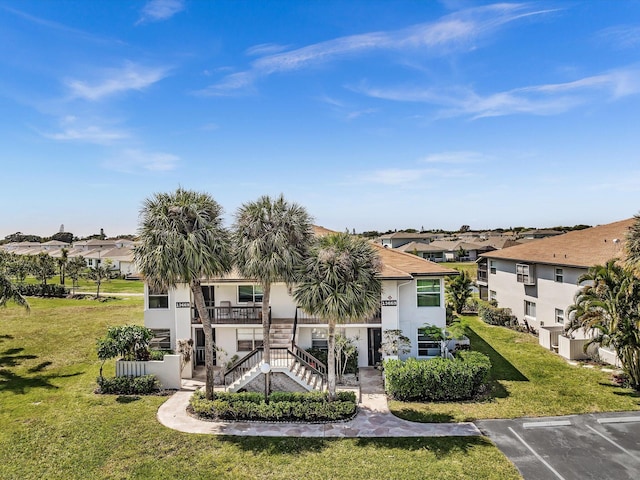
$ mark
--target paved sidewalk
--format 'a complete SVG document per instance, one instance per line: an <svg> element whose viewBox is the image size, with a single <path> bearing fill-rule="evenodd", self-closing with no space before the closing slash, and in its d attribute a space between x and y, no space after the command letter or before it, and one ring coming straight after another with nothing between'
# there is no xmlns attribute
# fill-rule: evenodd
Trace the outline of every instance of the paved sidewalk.
<svg viewBox="0 0 640 480"><path fill-rule="evenodd" d="M471 436L482 435L474 423L414 423L397 418L390 413L382 386L381 372L371 369L360 369L361 381L361 401L357 415L352 421L322 424L282 423L245 422L212 422L195 419L187 414L186 409L190 396L204 383L193 380L184 380L182 390L175 393L159 408L157 416L161 424L176 430L189 433L246 436L264 436L275 437L282 436L305 437L424 437L451 436Z"/></svg>

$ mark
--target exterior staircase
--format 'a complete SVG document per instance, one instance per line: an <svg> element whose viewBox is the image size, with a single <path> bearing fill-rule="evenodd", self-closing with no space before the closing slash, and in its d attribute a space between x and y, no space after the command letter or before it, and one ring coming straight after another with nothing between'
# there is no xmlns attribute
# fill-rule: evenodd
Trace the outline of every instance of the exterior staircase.
<svg viewBox="0 0 640 480"><path fill-rule="evenodd" d="M321 391L326 390L327 380L327 368L322 362L295 344L294 338L296 327L295 322L281 321L276 321L271 324L270 335L270 372L284 374L304 389L308 391L314 390ZM244 388L262 374L261 368L264 363L263 356L263 347L259 347L238 361L225 372L224 380L227 391L236 392Z"/></svg>

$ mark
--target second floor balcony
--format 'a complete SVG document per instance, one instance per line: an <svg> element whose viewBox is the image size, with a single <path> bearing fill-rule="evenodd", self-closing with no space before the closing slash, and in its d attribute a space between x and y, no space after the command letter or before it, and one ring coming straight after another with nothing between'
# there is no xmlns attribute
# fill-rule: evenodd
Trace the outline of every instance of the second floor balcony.
<svg viewBox="0 0 640 480"><path fill-rule="evenodd" d="M211 319L211 324L262 324L262 305L256 305L251 306L243 305L234 306L230 305L213 306L207 307L208 312ZM192 309L192 323L197 324L202 323L196 308ZM269 316L271 316L271 307L269 307Z"/></svg>

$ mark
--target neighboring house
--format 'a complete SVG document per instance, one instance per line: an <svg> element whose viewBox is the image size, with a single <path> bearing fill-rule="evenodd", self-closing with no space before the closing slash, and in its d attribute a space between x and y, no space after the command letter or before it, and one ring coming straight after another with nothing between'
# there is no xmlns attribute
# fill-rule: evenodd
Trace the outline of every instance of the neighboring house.
<svg viewBox="0 0 640 480"><path fill-rule="evenodd" d="M485 246L461 240L436 240L428 244L419 242L412 242L397 248L397 250L407 252L435 262L454 261L475 261L479 253L493 250L492 246Z"/></svg>
<svg viewBox="0 0 640 480"><path fill-rule="evenodd" d="M337 331L356 341L359 353L358 362L360 366L375 365L381 361L380 347L384 330L402 330L411 340L411 357L428 358L440 354L439 347L434 348L434 342L420 334L418 329L428 324L444 328L446 319L444 292L445 286L444 277L458 272L410 254L372 244L380 256L383 267L379 276L383 288L378 313L357 323L338 325ZM253 279L232 273L222 278L203 280L202 288L212 321L215 343L217 347L217 364L224 364L236 354L241 358L262 344L263 334L260 307L262 299L261 289ZM193 338L196 352L195 359L197 364L204 364L204 334L193 303L190 290L187 285L179 285L176 289L165 291L152 291L145 285L144 325L154 331L158 347L176 349L176 339ZM314 347L327 348L328 325L321 319L310 316L297 307L290 288L282 282L272 285L270 308L273 335L272 348L290 348L294 345L302 349ZM316 235L327 230L316 228Z"/></svg>
<svg viewBox="0 0 640 480"><path fill-rule="evenodd" d="M391 248L397 248L412 242L428 243L433 239L437 237L437 235L432 233L418 233L398 232L388 234L384 234L379 237L379 240L384 247Z"/></svg>
<svg viewBox="0 0 640 480"><path fill-rule="evenodd" d="M124 275L128 275L136 273L136 269L134 265L133 256L133 249L132 244L127 244L127 246L116 247L105 249L95 249L87 251L83 256L87 263L88 268L103 264L108 260L110 261L110 271L117 271Z"/></svg>
<svg viewBox="0 0 640 480"><path fill-rule="evenodd" d="M560 235L564 233L563 231L554 230L548 229L534 229L530 230L524 231L519 234L520 238L531 240L536 239L540 239Z"/></svg>
<svg viewBox="0 0 640 480"><path fill-rule="evenodd" d="M503 249L482 254L478 264L478 284L482 298L497 301L500 307L510 308L513 314L521 323L525 321L538 331L541 327L561 330L567 321L566 314L567 307L574 303L574 297L580 286L578 278L587 272L590 267L623 256L623 244L626 238L627 232L634 222L632 218L626 220L550 237Z"/></svg>

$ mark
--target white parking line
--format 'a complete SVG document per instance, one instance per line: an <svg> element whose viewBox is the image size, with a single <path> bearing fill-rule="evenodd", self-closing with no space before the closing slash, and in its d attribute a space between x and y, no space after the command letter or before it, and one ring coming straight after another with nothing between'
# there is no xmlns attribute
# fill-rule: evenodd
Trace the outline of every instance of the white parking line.
<svg viewBox="0 0 640 480"><path fill-rule="evenodd" d="M571 425L571 422L567 420L561 420L559 421L543 421L523 423L523 428L546 427L569 426Z"/></svg>
<svg viewBox="0 0 640 480"><path fill-rule="evenodd" d="M597 419L597 422L601 424L616 423L625 423L640 422L640 417L636 416L633 416L629 417L623 417L605 418L601 418Z"/></svg>
<svg viewBox="0 0 640 480"><path fill-rule="evenodd" d="M510 427L508 427L508 430L526 447L533 453L535 457L539 460L560 480L566 480L547 462L529 445Z"/></svg>
<svg viewBox="0 0 640 480"><path fill-rule="evenodd" d="M637 460L640 460L634 454L623 447L600 432L595 429L589 425L585 426L590 429L592 431L597 434L610 443L625 453L629 455L633 458Z"/></svg>

